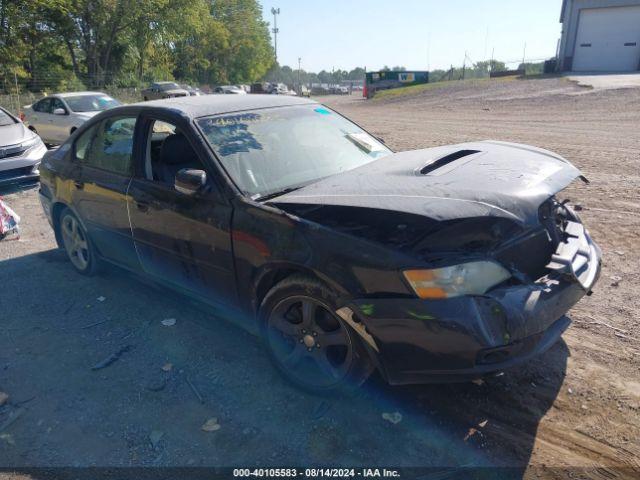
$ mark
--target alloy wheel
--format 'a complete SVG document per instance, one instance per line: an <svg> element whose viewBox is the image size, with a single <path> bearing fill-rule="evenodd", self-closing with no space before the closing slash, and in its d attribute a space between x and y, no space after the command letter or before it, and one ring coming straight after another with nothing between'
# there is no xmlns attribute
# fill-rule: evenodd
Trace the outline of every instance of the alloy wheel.
<svg viewBox="0 0 640 480"><path fill-rule="evenodd" d="M77 269L84 272L89 266L90 258L89 248L86 235L76 219L71 215L65 215L61 224L61 231L64 245L70 260Z"/></svg>
<svg viewBox="0 0 640 480"><path fill-rule="evenodd" d="M273 309L268 319L268 339L274 355L280 366L299 382L312 387L327 388L339 383L347 376L354 360L352 342L344 324L332 313L329 307L314 298L302 296L294 296L283 299Z"/></svg>

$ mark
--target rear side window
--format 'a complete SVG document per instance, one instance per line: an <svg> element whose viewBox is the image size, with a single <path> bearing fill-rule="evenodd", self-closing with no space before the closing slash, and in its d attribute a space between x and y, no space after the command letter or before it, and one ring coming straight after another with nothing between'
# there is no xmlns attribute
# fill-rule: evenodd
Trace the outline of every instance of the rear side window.
<svg viewBox="0 0 640 480"><path fill-rule="evenodd" d="M101 122L95 129L95 133L89 141L82 159L85 164L108 171L129 176L132 172L132 159L134 135L136 121L136 117L111 117ZM78 158L80 143L84 135L78 139L76 146L76 157Z"/></svg>

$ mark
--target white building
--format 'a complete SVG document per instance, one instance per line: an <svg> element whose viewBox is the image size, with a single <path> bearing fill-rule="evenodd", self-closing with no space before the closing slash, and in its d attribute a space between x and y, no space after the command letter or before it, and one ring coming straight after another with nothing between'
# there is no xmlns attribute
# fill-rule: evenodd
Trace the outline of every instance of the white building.
<svg viewBox="0 0 640 480"><path fill-rule="evenodd" d="M631 72L640 70L640 0L563 0L561 19L563 26L559 49L559 67L561 71L588 72Z"/></svg>

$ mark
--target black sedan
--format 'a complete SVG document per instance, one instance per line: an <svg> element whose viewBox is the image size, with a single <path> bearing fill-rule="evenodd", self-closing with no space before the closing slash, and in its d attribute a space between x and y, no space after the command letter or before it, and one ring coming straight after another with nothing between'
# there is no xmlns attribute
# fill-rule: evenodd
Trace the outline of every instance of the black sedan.
<svg viewBox="0 0 640 480"><path fill-rule="evenodd" d="M379 140L329 108L309 100L284 96L254 95L179 98L114 108L91 119L58 149L45 155L41 172L41 200L58 242L80 274L94 274L104 261L143 274L226 311L256 333L261 333L277 368L290 380L309 391L324 392L363 382L376 368L390 384L469 380L502 371L547 350L569 325L566 312L593 288L600 272L601 254L573 209L555 195L582 174L561 156L533 147L489 141L394 153Z"/></svg>

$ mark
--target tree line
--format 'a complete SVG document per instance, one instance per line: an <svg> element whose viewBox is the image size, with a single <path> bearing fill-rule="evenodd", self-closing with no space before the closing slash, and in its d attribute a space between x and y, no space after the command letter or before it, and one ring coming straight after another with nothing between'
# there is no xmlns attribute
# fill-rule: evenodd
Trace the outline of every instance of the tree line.
<svg viewBox="0 0 640 480"><path fill-rule="evenodd" d="M0 0L0 78L6 86L18 81L31 90L113 86L124 87L138 86L151 81L177 79L198 84L249 83L263 77L275 64L268 23L263 20L261 4L253 0Z"/></svg>
<svg viewBox="0 0 640 480"><path fill-rule="evenodd" d="M27 90L34 92L112 87L119 88L137 87L156 81L173 79L198 85L247 84L260 80L285 83L290 86L315 83L335 84L348 80L358 81L364 78L366 69L359 67L349 70L323 70L317 73L276 64L268 23L263 20L262 8L258 0L0 0L0 91ZM431 81L487 77L489 72L506 69L504 63L493 60L450 69L431 71ZM527 64L527 73L539 73L542 64ZM386 67L382 70L405 70L403 66Z"/></svg>

